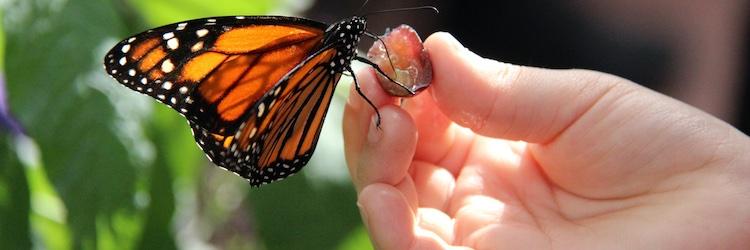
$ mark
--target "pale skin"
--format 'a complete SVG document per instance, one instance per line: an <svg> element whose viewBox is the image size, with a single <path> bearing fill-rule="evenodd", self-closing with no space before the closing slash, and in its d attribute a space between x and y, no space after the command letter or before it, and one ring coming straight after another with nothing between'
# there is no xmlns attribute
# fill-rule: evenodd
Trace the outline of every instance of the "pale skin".
<svg viewBox="0 0 750 250"><path fill-rule="evenodd" d="M378 107L382 116L380 128L375 127L374 111L353 91L346 106L343 123L347 163L358 194L358 204L375 249L746 249L750 244L750 138L724 122L692 107L621 78L598 72L582 70L553 70L506 64L476 56L447 33L435 33L424 42L433 63L434 78L429 90L400 104L380 88L371 68L356 74L364 92Z"/></svg>

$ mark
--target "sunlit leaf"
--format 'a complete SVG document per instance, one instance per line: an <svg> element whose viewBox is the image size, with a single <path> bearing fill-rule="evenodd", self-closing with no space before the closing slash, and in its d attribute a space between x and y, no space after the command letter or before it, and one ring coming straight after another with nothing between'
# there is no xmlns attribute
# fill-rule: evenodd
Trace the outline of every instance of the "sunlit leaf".
<svg viewBox="0 0 750 250"><path fill-rule="evenodd" d="M0 130L0 167L0 199L0 247L11 249L27 249L31 247L30 223L28 219L30 214L30 205L28 184L24 172L23 167L17 157L13 149L10 136Z"/></svg>
<svg viewBox="0 0 750 250"><path fill-rule="evenodd" d="M343 242L339 245L338 250L364 250L373 249L371 242L366 229L363 227L359 227L354 230L350 232Z"/></svg>
<svg viewBox="0 0 750 250"><path fill-rule="evenodd" d="M166 154L156 155L155 163L151 170L151 172L148 189L148 209L145 214L146 220L138 245L138 249L175 249L176 245L173 235L172 224L172 220L175 209L175 194L173 188L173 176L170 170L167 156L171 154ZM170 142L173 138L174 132L170 132L166 127L175 127L168 123L153 123L157 128L153 130L157 151L162 152L171 152L175 155L180 155L191 161L173 161L172 164L183 164L187 167L196 165L196 157L185 157L191 155L188 153L182 155L164 148L166 147L173 146ZM194 151L193 156L197 155ZM194 143L186 143L190 145Z"/></svg>
<svg viewBox="0 0 750 250"><path fill-rule="evenodd" d="M10 103L13 112L38 144L41 152L44 169L65 206L74 248L96 248L97 244L97 219L103 218L104 223L110 223L112 215L123 210L133 210L133 198L137 167L144 167L145 162L139 162L120 138L124 137L115 122L118 115L105 93L95 87L99 84L110 84L101 69L101 59L108 42L123 25L116 20L113 8L108 2L79 0L61 1L31 0L16 0L7 3L4 19L7 34L6 67Z"/></svg>
<svg viewBox="0 0 750 250"><path fill-rule="evenodd" d="M258 0L248 1L226 0L215 0L211 1L199 0L132 0L128 2L133 4L150 24L157 25L163 25L184 20L212 16L237 15L258 15L268 13L272 7L277 5L274 0Z"/></svg>

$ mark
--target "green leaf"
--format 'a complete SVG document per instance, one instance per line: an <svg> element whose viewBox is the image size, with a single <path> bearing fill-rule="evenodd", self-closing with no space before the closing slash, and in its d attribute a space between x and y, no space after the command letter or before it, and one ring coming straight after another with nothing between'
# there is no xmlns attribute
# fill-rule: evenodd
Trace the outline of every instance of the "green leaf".
<svg viewBox="0 0 750 250"><path fill-rule="evenodd" d="M12 147L12 140L9 135L0 130L0 167L0 199L0 246L9 249L27 249L31 248L30 224L29 222L30 210L29 189L23 167L16 155L15 151Z"/></svg>
<svg viewBox="0 0 750 250"><path fill-rule="evenodd" d="M158 152L172 152L170 153L156 155L155 163L151 170L150 180L148 182L148 199L149 205L146 214L146 220L138 245L138 249L176 249L176 246L171 228L173 215L175 211L175 196L173 186L173 176L168 165L174 165L182 164L186 167L190 166L194 169L197 161L197 157L184 157L191 155L189 149L187 154L180 154L169 149L169 147L174 147L171 142L175 134L179 134L175 128L175 124L163 121L174 120L166 116L161 116L162 118L151 124L155 144ZM179 159L192 159L192 163L186 160L178 160L173 157L167 157L171 155L178 155L183 157ZM185 143L192 146L193 143ZM191 156L197 156L195 152ZM169 159L172 159L171 164Z"/></svg>
<svg viewBox="0 0 750 250"><path fill-rule="evenodd" d="M277 3L272 0L255 0L251 1L219 0L208 1L202 0L131 0L132 5L139 10L148 23L156 25L162 25L190 19L213 16L236 15L256 15L268 13Z"/></svg>
<svg viewBox="0 0 750 250"><path fill-rule="evenodd" d="M358 227L350 233L337 249L342 250L364 250L373 249L367 230L363 227Z"/></svg>
<svg viewBox="0 0 750 250"><path fill-rule="evenodd" d="M265 185L261 188L251 190L250 201L255 215L259 233L268 249L333 249L339 245L349 233L361 225L360 217L356 209L356 195L353 188L349 185L340 185L331 183L312 186L303 175L296 175L279 182Z"/></svg>
<svg viewBox="0 0 750 250"><path fill-rule="evenodd" d="M3 28L3 25L0 24L0 70L1 72L4 68L5 62L4 64L5 56L5 32ZM0 8L0 20L3 19L3 12Z"/></svg>
<svg viewBox="0 0 750 250"><path fill-rule="evenodd" d="M155 115L151 127L152 137L155 138L155 144L158 150L161 154L157 155L157 161L170 168L171 181L174 181L177 188L195 188L199 179L199 174L201 169L208 166L206 158L196 144L189 127L184 118L180 116L173 110L163 105L157 104L155 110Z"/></svg>
<svg viewBox="0 0 750 250"><path fill-rule="evenodd" d="M144 151L140 149L131 149L129 144L138 145L130 135L137 134L137 128L125 127L118 122L126 119L123 112L114 108L112 102L118 94L113 90L117 86L101 71L101 61L106 49L113 44L113 37L122 36L114 33L122 31L124 26L117 20L117 16L109 2L80 0L60 1L32 0L17 0L7 3L4 21L7 33L6 54L7 81L12 111L39 145L41 151L44 169L68 211L66 220L70 225L72 248L95 248L99 246L97 233L102 232L100 228L113 226L113 217L121 212L132 213L136 212L133 204L136 180L141 169L148 165L148 157L143 157ZM114 235L120 239L127 235Z"/></svg>

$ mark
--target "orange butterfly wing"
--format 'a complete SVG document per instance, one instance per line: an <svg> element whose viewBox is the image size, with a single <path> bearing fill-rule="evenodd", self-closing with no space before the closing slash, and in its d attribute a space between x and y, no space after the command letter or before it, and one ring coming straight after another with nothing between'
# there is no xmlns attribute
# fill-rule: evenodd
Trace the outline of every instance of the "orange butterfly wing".
<svg viewBox="0 0 750 250"><path fill-rule="evenodd" d="M190 121L212 132L224 135L242 123L240 119L255 102L293 68L322 45L324 24L300 18L263 16L244 17L240 16L199 19L165 26L148 31L122 41L105 56L105 68L114 78L127 87L153 97L183 114Z"/></svg>
<svg viewBox="0 0 750 250"><path fill-rule="evenodd" d="M330 74L329 62L336 52L331 48L312 57L293 70L271 91L259 99L234 135L224 136L210 132L202 127L191 124L193 132L201 146L213 162L248 179L251 185L256 186L289 176L300 170L310 158L317 142L336 84L340 77L340 73Z"/></svg>
<svg viewBox="0 0 750 250"><path fill-rule="evenodd" d="M356 46L365 28L365 19L356 16L327 27L320 23L299 18L281 17L248 16L199 19L166 26L142 33L119 43L105 56L105 70L123 85L153 97L178 111L187 118L197 142L212 162L249 180L251 185L256 186L286 177L299 171L309 160L315 148L336 85L343 71L351 71L349 64L356 54Z"/></svg>

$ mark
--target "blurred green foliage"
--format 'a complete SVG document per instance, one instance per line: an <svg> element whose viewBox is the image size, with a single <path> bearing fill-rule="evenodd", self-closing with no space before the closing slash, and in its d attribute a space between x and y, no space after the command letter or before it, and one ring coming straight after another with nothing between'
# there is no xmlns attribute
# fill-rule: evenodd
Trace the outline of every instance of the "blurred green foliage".
<svg viewBox="0 0 750 250"><path fill-rule="evenodd" d="M196 0L132 0L129 3L138 10L148 23L158 25L177 22L183 20L211 16L236 15L260 15L269 13L277 4L275 0L255 0L251 1L221 0L204 1Z"/></svg>
<svg viewBox="0 0 750 250"><path fill-rule="evenodd" d="M5 247L12 249L26 249L31 247L30 225L29 221L30 215L30 194L27 181L24 175L24 171L23 167L13 154L10 143L0 143L0 184L0 223L0 243ZM5 142L9 141L6 135L0 134L0 138Z"/></svg>
<svg viewBox="0 0 750 250"><path fill-rule="evenodd" d="M168 108L146 97L128 90L106 76L101 64L105 52L121 39L148 28L176 21L208 16L285 12L282 5L272 0L238 1L166 0L96 1L82 0L11 0L0 2L3 15L0 36L0 62L3 66L11 110L26 129L28 137L10 135L0 130L0 245L4 249L166 249L189 248L252 249L364 249L371 248L355 205L356 197L345 172L341 147L339 107L343 104L343 96L337 96L328 118L315 158L303 172L316 171L320 174L303 174L257 189L251 189L243 179L210 165L194 142L184 119ZM316 161L319 156L337 160ZM323 162L333 166L323 166L314 162Z"/></svg>

